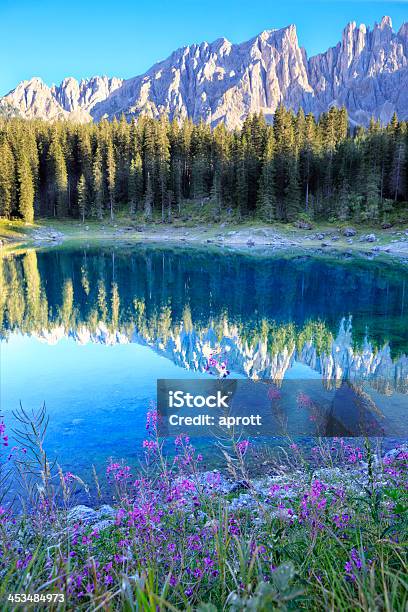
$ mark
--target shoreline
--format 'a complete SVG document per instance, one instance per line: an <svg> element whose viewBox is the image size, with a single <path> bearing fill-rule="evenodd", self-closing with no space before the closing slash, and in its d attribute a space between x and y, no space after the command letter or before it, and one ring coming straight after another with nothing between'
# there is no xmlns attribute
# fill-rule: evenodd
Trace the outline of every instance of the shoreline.
<svg viewBox="0 0 408 612"><path fill-rule="evenodd" d="M53 247L75 243L95 244L117 242L130 246L133 244L150 243L207 247L225 247L232 251L249 253L262 251L273 252L292 249L310 251L320 254L333 254L338 253L348 256L360 255L373 257L381 254L408 261L408 228L373 229L372 227L322 225L304 229L291 226L275 225L271 226L254 223L249 224L191 225L172 224L166 225L160 223L140 224L124 219L106 223L93 221L84 224L68 220L54 223L48 219L32 225L26 225L21 222L0 222L0 248L7 249L22 247Z"/></svg>

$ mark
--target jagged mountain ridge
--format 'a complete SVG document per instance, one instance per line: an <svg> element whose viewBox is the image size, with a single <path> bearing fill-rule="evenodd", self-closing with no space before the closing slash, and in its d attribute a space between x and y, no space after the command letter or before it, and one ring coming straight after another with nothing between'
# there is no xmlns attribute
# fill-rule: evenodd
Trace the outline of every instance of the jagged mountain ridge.
<svg viewBox="0 0 408 612"><path fill-rule="evenodd" d="M177 50L166 59L156 64L144 74L127 80L117 78L97 77L81 81L71 78L64 79L60 86L49 87L37 78L22 82L0 102L18 110L19 114L27 118L37 117L45 119L68 118L83 121L111 119L124 113L128 118L144 113L156 117L166 113L170 119L190 118L195 122L201 119L213 125L223 121L229 129L239 127L249 112L263 111L269 121L280 103L297 111L300 107L317 115L334 105L347 107L352 123L366 124L372 115L386 123L395 111L402 120L408 118L408 23L403 24L397 34L393 31L390 17L385 17L370 30L363 24L349 23L343 31L342 40L325 52L308 59L305 50L299 46L295 25L278 30L267 30L246 42L235 45L223 38L211 43L194 44Z"/></svg>
<svg viewBox="0 0 408 612"><path fill-rule="evenodd" d="M102 321L91 331L84 323L76 328L67 328L62 324L32 332L32 336L52 346L64 338L71 338L79 344L96 343L110 345L134 343L149 347L160 355L169 359L179 367L195 372L204 372L209 358L212 354L219 354L228 359L228 367L234 372L253 380L266 379L282 380L295 362L308 366L312 370L320 374L323 380L339 381L345 378L383 381L389 388L402 389L406 392L408 377L408 357L404 354L392 360L389 344L376 350L367 337L362 347L356 348L353 338L351 319L344 319L340 322L337 336L333 339L327 352L319 352L313 341L308 341L299 349L289 344L278 352L273 351L265 339L251 345L242 337L236 325L225 322L222 338L217 335L214 327L185 329L182 322L178 331L171 331L166 339L137 328L117 329L110 329Z"/></svg>

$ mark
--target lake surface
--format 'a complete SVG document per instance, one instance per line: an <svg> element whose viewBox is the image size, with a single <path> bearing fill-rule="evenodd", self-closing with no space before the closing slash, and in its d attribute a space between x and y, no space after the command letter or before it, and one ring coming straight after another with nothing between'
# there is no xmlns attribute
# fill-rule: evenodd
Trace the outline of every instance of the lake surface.
<svg viewBox="0 0 408 612"><path fill-rule="evenodd" d="M25 409L36 409L45 401L50 420L46 446L50 456L57 456L62 468L86 474L92 464L103 467L110 456L137 460L145 433L145 416L151 402L156 400L156 379L208 378L208 361L214 353L226 358L231 378L329 380L352 376L392 386L395 400L392 409L396 416L392 438L405 418L408 364L408 267L390 260L358 258L330 258L301 254L246 255L215 250L150 246L63 247L47 250L29 250L1 259L1 411L8 423L13 423L12 411L21 403Z"/></svg>

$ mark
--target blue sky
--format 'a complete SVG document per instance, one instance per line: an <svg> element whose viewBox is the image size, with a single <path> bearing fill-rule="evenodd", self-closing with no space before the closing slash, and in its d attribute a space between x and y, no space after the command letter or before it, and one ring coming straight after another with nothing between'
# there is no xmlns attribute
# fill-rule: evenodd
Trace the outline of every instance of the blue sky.
<svg viewBox="0 0 408 612"><path fill-rule="evenodd" d="M398 29L403 21L408 21L408 0L386 2L378 0L347 1L325 0L252 0L244 2L240 0L125 0L114 2L102 0L0 0L0 55L2 62L0 73L0 95L5 94L21 80L40 75L47 84L58 83L66 76L80 78L100 74L128 78L143 72L155 62L164 58L176 48L193 42L210 41L223 36L234 42L241 42L265 29L278 28L293 23L297 25L300 44L312 55L337 43L344 25L350 20L372 24L386 14L392 17L394 28Z"/></svg>

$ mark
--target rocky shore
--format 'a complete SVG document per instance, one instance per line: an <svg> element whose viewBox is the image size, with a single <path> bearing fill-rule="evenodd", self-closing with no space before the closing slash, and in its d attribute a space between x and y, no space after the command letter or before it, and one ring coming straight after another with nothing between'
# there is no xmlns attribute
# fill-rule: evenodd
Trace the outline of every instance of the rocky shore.
<svg viewBox="0 0 408 612"><path fill-rule="evenodd" d="M175 223L170 225L158 223L154 224L118 223L94 223L87 224L68 222L55 227L51 225L38 226L21 234L21 241L38 247L45 246L57 246L67 242L80 241L86 244L117 241L128 245L149 242L223 247L250 252L301 249L323 253L340 252L346 256L360 253L366 256L374 257L379 254L385 254L408 258L408 227L385 227L375 230L350 226L342 227L315 227L308 222L300 221L291 226L233 225L222 223L218 225L202 225L191 226ZM3 247L9 242L5 237Z"/></svg>
<svg viewBox="0 0 408 612"><path fill-rule="evenodd" d="M281 520L293 521L298 518L282 506L282 499L293 500L300 499L311 482L317 481L327 488L342 490L344 495L350 495L357 498L365 498L370 488L370 483L374 480L377 492L391 484L383 467L405 459L408 453L408 445L404 444L387 451L381 459L373 455L373 463L370 467L367 462L362 460L339 466L311 469L299 468L292 471L278 470L273 474L238 480L232 478L225 472L215 469L211 471L204 471L189 477L191 487L184 486L183 492L184 498L183 508L185 512L194 513L197 497L218 498L227 504L231 512L250 510L261 523L264 511ZM72 506L67 515L67 523L73 525L79 522L99 532L116 524L117 509L106 503L97 508L82 504ZM175 482L175 486L185 484L185 478L179 477L179 483Z"/></svg>

